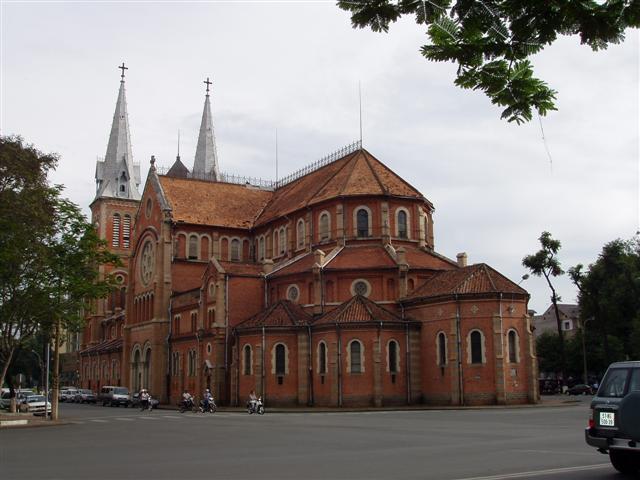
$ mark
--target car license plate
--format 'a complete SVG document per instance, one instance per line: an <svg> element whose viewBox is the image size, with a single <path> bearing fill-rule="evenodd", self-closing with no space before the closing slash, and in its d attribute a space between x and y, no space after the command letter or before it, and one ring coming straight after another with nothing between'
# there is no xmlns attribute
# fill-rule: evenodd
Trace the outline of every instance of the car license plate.
<svg viewBox="0 0 640 480"><path fill-rule="evenodd" d="M615 419L615 413L611 412L600 412L599 417L599 424L602 426L613 426L615 425L614 421Z"/></svg>

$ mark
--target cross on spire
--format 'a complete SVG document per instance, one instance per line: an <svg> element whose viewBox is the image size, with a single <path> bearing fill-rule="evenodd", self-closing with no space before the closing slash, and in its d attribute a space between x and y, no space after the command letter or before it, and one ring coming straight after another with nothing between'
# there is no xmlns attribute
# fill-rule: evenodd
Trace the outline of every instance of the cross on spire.
<svg viewBox="0 0 640 480"><path fill-rule="evenodd" d="M202 82L205 83L207 85L206 89L206 93L208 96L209 92L209 88L211 84L212 85L213 81L212 83L209 79L209 77L207 77L206 81Z"/></svg>
<svg viewBox="0 0 640 480"><path fill-rule="evenodd" d="M121 66L117 67L122 70L121 77L122 80L120 81L124 81L125 71L126 70L129 68L125 66L124 61Z"/></svg>

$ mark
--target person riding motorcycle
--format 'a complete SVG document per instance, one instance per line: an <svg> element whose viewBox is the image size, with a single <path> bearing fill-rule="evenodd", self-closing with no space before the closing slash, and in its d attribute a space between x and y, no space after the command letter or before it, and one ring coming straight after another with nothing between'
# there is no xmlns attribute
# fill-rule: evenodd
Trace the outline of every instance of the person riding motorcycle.
<svg viewBox="0 0 640 480"><path fill-rule="evenodd" d="M254 390L251 390L249 394L249 398L247 402L247 406L253 410L255 410L258 398Z"/></svg>
<svg viewBox="0 0 640 480"><path fill-rule="evenodd" d="M182 395L182 402L184 407L186 408L190 408L193 404L193 398L191 394L187 391L185 390Z"/></svg>
<svg viewBox="0 0 640 480"><path fill-rule="evenodd" d="M204 393L203 394L203 406L206 411L209 408L210 404L214 402L213 397L209 389L206 389Z"/></svg>

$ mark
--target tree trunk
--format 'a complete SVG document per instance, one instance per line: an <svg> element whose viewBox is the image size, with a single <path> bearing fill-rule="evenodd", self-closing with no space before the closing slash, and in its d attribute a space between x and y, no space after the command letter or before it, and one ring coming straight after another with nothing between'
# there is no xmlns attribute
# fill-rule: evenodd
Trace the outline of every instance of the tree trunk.
<svg viewBox="0 0 640 480"><path fill-rule="evenodd" d="M560 343L561 368L562 380L562 384L563 386L567 385L566 366L566 356L565 351L564 336L561 323L559 311L557 303L557 298L555 290L551 284L548 278L547 279L548 283L552 291L552 295L551 299L553 304L557 323L557 326Z"/></svg>
<svg viewBox="0 0 640 480"><path fill-rule="evenodd" d="M5 378L12 359L13 354L15 350L15 347L11 347L5 361L2 367L2 370L0 380L0 386L4 385Z"/></svg>
<svg viewBox="0 0 640 480"><path fill-rule="evenodd" d="M52 420L58 420L59 416L58 406L59 408L59 381L60 347L60 320L57 318L54 331L54 365L52 375L52 392L51 396L52 414Z"/></svg>

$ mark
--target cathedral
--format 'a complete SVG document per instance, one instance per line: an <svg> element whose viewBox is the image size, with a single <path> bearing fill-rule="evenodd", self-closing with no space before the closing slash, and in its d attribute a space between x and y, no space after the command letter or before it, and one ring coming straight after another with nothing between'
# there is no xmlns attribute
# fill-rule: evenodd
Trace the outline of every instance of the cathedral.
<svg viewBox="0 0 640 480"><path fill-rule="evenodd" d="M263 182L227 175L219 170L211 110L208 78L200 131L191 170L178 157L169 168L160 168L153 156L144 185L132 156L123 73L106 154L96 165L96 196L91 204L92 220L100 235L122 259L122 266L101 265L101 275L112 275L120 286L87 314L79 360L80 386L96 390L105 385L121 385L135 391L145 388L164 403L176 404L185 389L199 397L208 387L220 405L242 405L252 389L271 406L308 406L475 405L536 403L539 399L536 356L531 320L527 312L528 292L485 263L469 264L463 252L454 260L436 252L434 240L434 204L357 142L276 182Z"/></svg>

